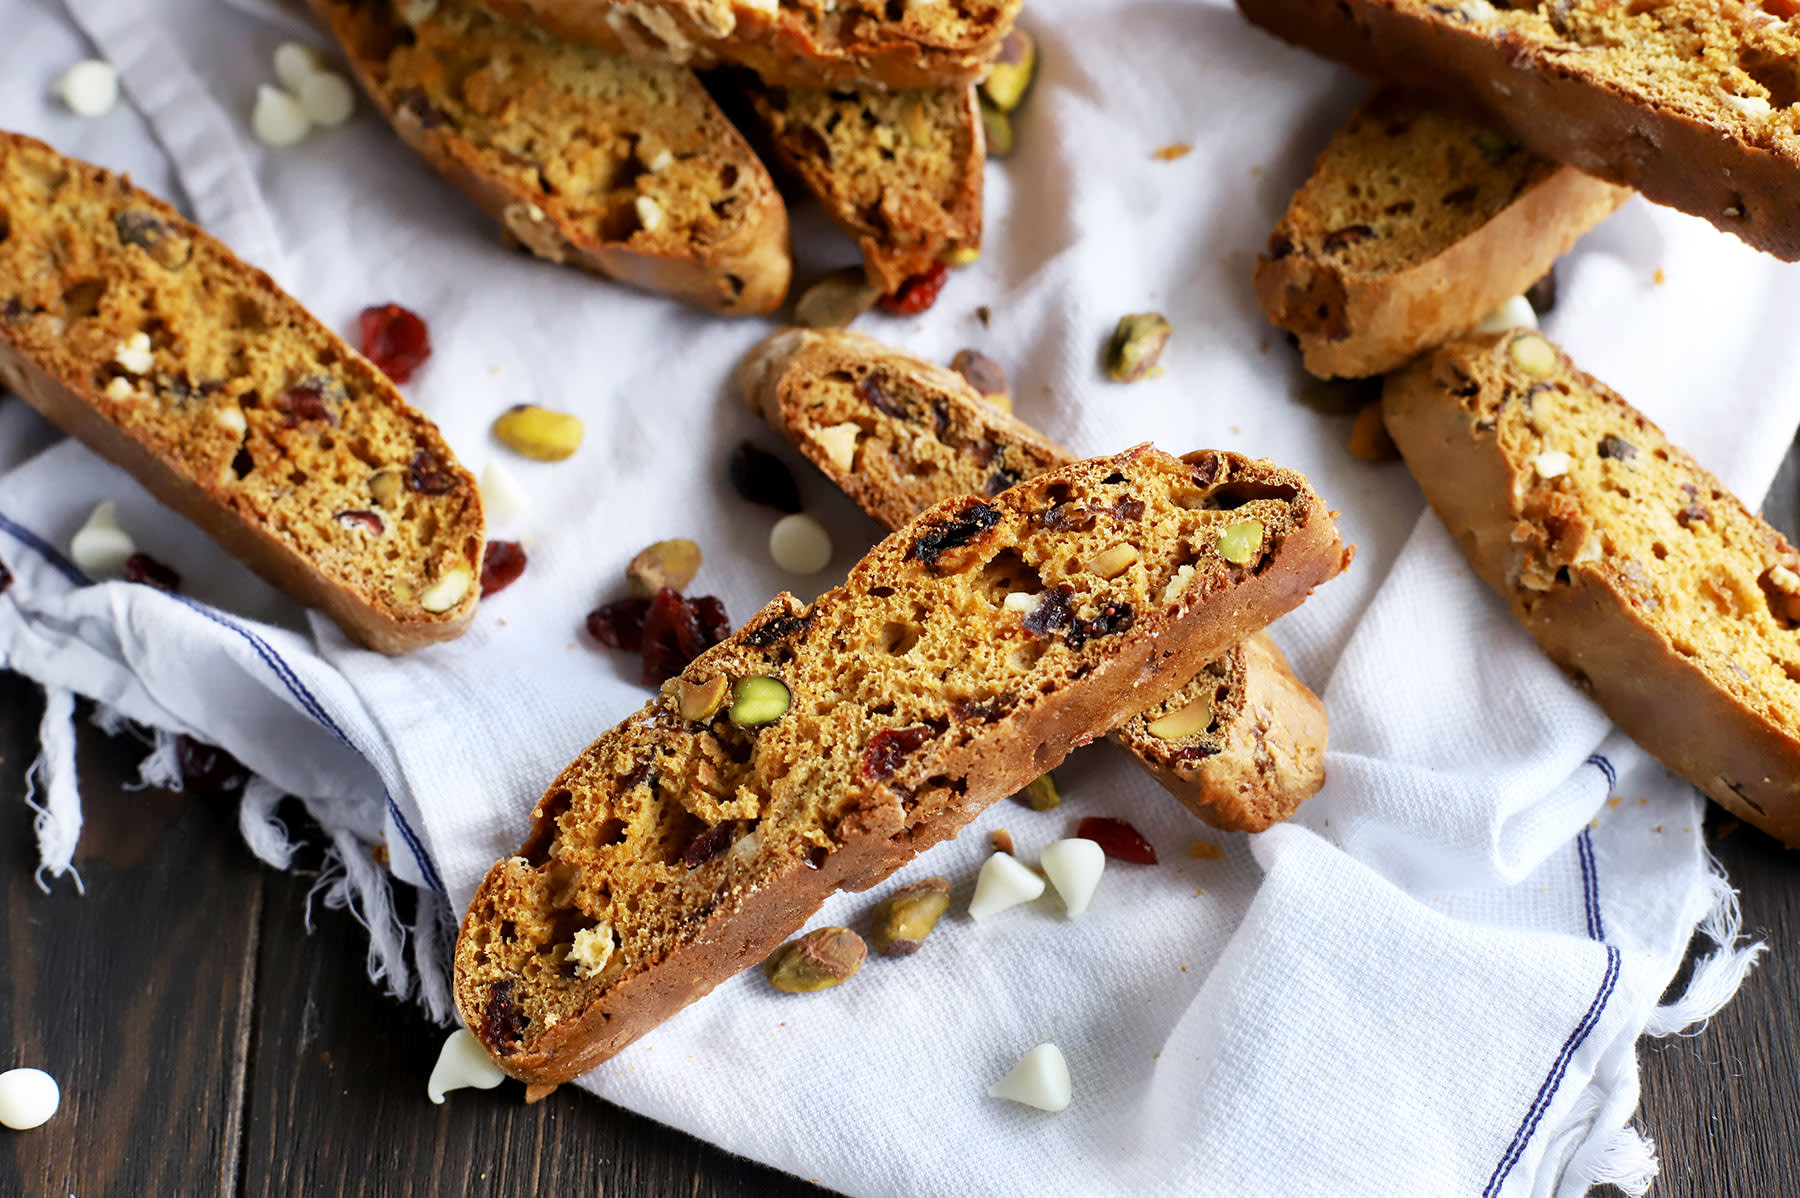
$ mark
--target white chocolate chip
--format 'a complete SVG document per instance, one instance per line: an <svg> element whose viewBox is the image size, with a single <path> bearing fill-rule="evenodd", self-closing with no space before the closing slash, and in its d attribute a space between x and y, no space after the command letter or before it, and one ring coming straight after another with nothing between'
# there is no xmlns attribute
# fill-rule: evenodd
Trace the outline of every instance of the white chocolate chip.
<svg viewBox="0 0 1800 1198"><path fill-rule="evenodd" d="M116 376L108 382L104 392L106 398L115 402L123 402L134 397L136 393L133 385L130 380L122 376Z"/></svg>
<svg viewBox="0 0 1800 1198"><path fill-rule="evenodd" d="M1541 378L1547 377L1555 371L1557 363L1557 352L1546 339L1533 332L1526 332L1512 339L1509 352L1512 362L1528 375Z"/></svg>
<svg viewBox="0 0 1800 1198"><path fill-rule="evenodd" d="M1044 879L1008 854L997 852L990 856L980 869L974 894L968 908L971 918L980 920L1016 905L1034 900L1042 894L1046 885Z"/></svg>
<svg viewBox="0 0 1800 1198"><path fill-rule="evenodd" d="M105 500L96 506L82 527L71 540L69 550L70 559L85 573L92 577L115 576L122 571L126 562L138 549L132 539L118 524L115 501Z"/></svg>
<svg viewBox="0 0 1800 1198"><path fill-rule="evenodd" d="M259 86L251 118L252 131L259 140L272 147L283 147L292 145L303 139L309 130L309 120L299 101L291 94L272 85Z"/></svg>
<svg viewBox="0 0 1800 1198"><path fill-rule="evenodd" d="M306 118L313 124L324 127L333 127L343 124L354 112L354 93L349 83L341 75L324 70L303 80L298 90L298 99Z"/></svg>
<svg viewBox="0 0 1800 1198"><path fill-rule="evenodd" d="M459 563L446 570L444 574L419 593L419 604L427 611L437 615L449 611L458 606L469 590L473 579L473 571L468 565Z"/></svg>
<svg viewBox="0 0 1800 1198"><path fill-rule="evenodd" d="M1511 329L1535 329L1539 327L1535 311L1525 296L1514 296L1483 318L1474 331L1479 334L1505 331Z"/></svg>
<svg viewBox="0 0 1800 1198"><path fill-rule="evenodd" d="M1751 118L1761 118L1769 116L1773 110L1770 101L1762 97L1737 95L1732 93L1721 92L1721 96L1728 104L1742 115Z"/></svg>
<svg viewBox="0 0 1800 1198"><path fill-rule="evenodd" d="M492 1089L507 1077L494 1063L491 1057L476 1037L466 1029L457 1029L446 1039L428 1082L427 1095L434 1104L442 1104L447 1091L462 1088Z"/></svg>
<svg viewBox="0 0 1800 1198"><path fill-rule="evenodd" d="M1060 1112L1068 1106L1072 1097L1072 1083L1066 1060L1055 1043L1047 1042L1032 1048L1009 1073L989 1090L989 1096L1009 1100L1050 1112Z"/></svg>
<svg viewBox="0 0 1800 1198"><path fill-rule="evenodd" d="M272 63L275 76L288 91L298 94L305 80L322 70L325 65L323 56L312 47L293 41L280 43L274 53Z"/></svg>
<svg viewBox="0 0 1800 1198"><path fill-rule="evenodd" d="M834 549L828 533L816 519L804 513L796 513L782 517L771 529L769 545L770 553L776 565L786 572L801 575L818 574L829 565Z"/></svg>
<svg viewBox="0 0 1800 1198"><path fill-rule="evenodd" d="M84 60L69 68L55 84L54 92L72 112L81 117L92 118L103 116L116 105L119 92L117 73L111 65L101 60Z"/></svg>
<svg viewBox="0 0 1800 1198"><path fill-rule="evenodd" d="M30 1130L43 1124L55 1114L60 1104L60 1089L54 1078L45 1071L34 1068L16 1068L0 1072L0 1124L17 1131Z"/></svg>
<svg viewBox="0 0 1800 1198"><path fill-rule="evenodd" d="M862 432L854 422L844 422L814 430L811 435L814 442L820 446L833 468L842 473L849 473L853 470L855 450Z"/></svg>
<svg viewBox="0 0 1800 1198"><path fill-rule="evenodd" d="M1092 840L1077 838L1057 840L1045 848L1040 855L1040 866L1063 901L1069 918L1077 918L1087 909L1105 867L1105 854L1100 845Z"/></svg>
<svg viewBox="0 0 1800 1198"><path fill-rule="evenodd" d="M223 428L233 433L241 435L247 431L247 420L241 408L233 405L219 408L215 413L215 421Z"/></svg>
<svg viewBox="0 0 1800 1198"><path fill-rule="evenodd" d="M138 331L115 348L113 359L119 366L134 375L145 375L154 368L155 362L150 340L147 334Z"/></svg>
<svg viewBox="0 0 1800 1198"><path fill-rule="evenodd" d="M634 204L639 223L645 232L656 232L664 223L664 213L660 204L653 197L639 195Z"/></svg>
<svg viewBox="0 0 1800 1198"><path fill-rule="evenodd" d="M1028 592L1016 591L1008 593L1003 602L1003 607L1007 610L1023 616L1030 613L1037 605L1037 596Z"/></svg>
<svg viewBox="0 0 1800 1198"><path fill-rule="evenodd" d="M1178 568L1164 588L1163 599L1164 604L1173 602L1190 584L1195 574L1195 567L1190 564L1184 564Z"/></svg>
<svg viewBox="0 0 1800 1198"><path fill-rule="evenodd" d="M612 926L604 921L594 927L579 929L574 933L567 959L575 963L580 977L592 977L602 972L614 954Z"/></svg>
<svg viewBox="0 0 1800 1198"><path fill-rule="evenodd" d="M1547 480L1556 478L1566 474L1572 463L1571 455L1557 450L1547 450L1535 456L1532 460L1533 468L1538 476Z"/></svg>
<svg viewBox="0 0 1800 1198"><path fill-rule="evenodd" d="M508 469L496 459L484 468L479 484L485 510L489 518L496 522L504 522L519 518L529 510L531 505L531 496Z"/></svg>

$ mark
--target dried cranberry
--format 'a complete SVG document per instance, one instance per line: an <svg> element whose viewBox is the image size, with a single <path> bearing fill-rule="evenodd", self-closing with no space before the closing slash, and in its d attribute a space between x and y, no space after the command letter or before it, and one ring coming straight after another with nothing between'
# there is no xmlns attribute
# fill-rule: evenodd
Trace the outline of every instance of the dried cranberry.
<svg viewBox="0 0 1800 1198"><path fill-rule="evenodd" d="M374 535L383 535L385 528L382 520L378 513L367 510L347 510L336 513L335 520L348 527L360 527Z"/></svg>
<svg viewBox="0 0 1800 1198"><path fill-rule="evenodd" d="M713 596L700 596L687 601L703 634L707 639L707 648L721 642L729 636L732 630L731 622L722 601Z"/></svg>
<svg viewBox="0 0 1800 1198"><path fill-rule="evenodd" d="M146 585L167 593L175 593L180 589L181 578L178 572L147 554L138 551L128 558L123 569L124 581Z"/></svg>
<svg viewBox="0 0 1800 1198"><path fill-rule="evenodd" d="M746 634L745 643L754 648L768 648L803 631L810 622L810 616L783 615L772 618Z"/></svg>
<svg viewBox="0 0 1800 1198"><path fill-rule="evenodd" d="M481 575L481 596L485 598L504 590L521 576L527 564L526 554L518 542L489 540L486 545Z"/></svg>
<svg viewBox="0 0 1800 1198"><path fill-rule="evenodd" d="M1002 469L994 472L987 481L985 489L989 497L997 496L1017 484L1020 480L1020 474L1010 470Z"/></svg>
<svg viewBox="0 0 1800 1198"><path fill-rule="evenodd" d="M737 825L736 820L725 820L696 836L683 851L683 863L689 869L696 868L722 853L732 843Z"/></svg>
<svg viewBox="0 0 1800 1198"><path fill-rule="evenodd" d="M1092 840L1100 846L1107 857L1135 864L1154 865L1159 863L1154 848L1128 821L1105 817L1086 817L1079 822L1076 834L1078 838Z"/></svg>
<svg viewBox="0 0 1800 1198"><path fill-rule="evenodd" d="M1085 504L1073 502L1065 502L1035 514L1031 518L1033 524L1052 531L1072 531L1079 532L1091 530L1095 523L1095 512Z"/></svg>
<svg viewBox="0 0 1800 1198"><path fill-rule="evenodd" d="M1598 456L1604 459L1628 461L1636 457L1637 449L1632 443L1613 434L1609 433L1604 435L1598 444Z"/></svg>
<svg viewBox="0 0 1800 1198"><path fill-rule="evenodd" d="M505 1052L522 1038L524 1029L531 1020L522 1014L512 999L514 983L510 978L493 983L481 1015L480 1038L489 1049Z"/></svg>
<svg viewBox="0 0 1800 1198"><path fill-rule="evenodd" d="M898 315L916 315L929 310L936 301L948 278L948 267L939 261L925 271L906 280L893 294L882 297L878 302L884 311Z"/></svg>
<svg viewBox="0 0 1800 1198"><path fill-rule="evenodd" d="M312 377L290 386L277 396L274 406L285 414L288 423L292 425L304 421L322 421L335 427L339 423L333 406L345 397L341 385L327 377Z"/></svg>
<svg viewBox="0 0 1800 1198"><path fill-rule="evenodd" d="M638 598L628 598L609 603L589 613L586 619L586 629L604 647L636 653L642 648L645 619L650 607L650 600Z"/></svg>
<svg viewBox="0 0 1800 1198"><path fill-rule="evenodd" d="M395 383L406 383L432 352L426 323L414 313L398 305L391 303L364 309L359 316L360 350Z"/></svg>
<svg viewBox="0 0 1800 1198"><path fill-rule="evenodd" d="M240 792L248 780L249 772L236 758L221 748L204 743L186 735L177 737L177 758L182 778L184 792L211 798L224 798Z"/></svg>
<svg viewBox="0 0 1800 1198"><path fill-rule="evenodd" d="M907 756L937 734L938 730L923 724L903 728L883 730L872 737L865 750L861 768L864 779L879 781L892 775Z"/></svg>
<svg viewBox="0 0 1800 1198"><path fill-rule="evenodd" d="M457 478L455 472L442 466L429 450L421 449L415 453L408 467L408 488L417 493L427 495L442 495L456 488Z"/></svg>
<svg viewBox="0 0 1800 1198"><path fill-rule="evenodd" d="M855 395L865 403L886 415L903 420L912 420L912 413L889 394L886 385L889 379L885 373L876 370L866 374L855 383L853 390Z"/></svg>
<svg viewBox="0 0 1800 1198"><path fill-rule="evenodd" d="M13 576L10 570L3 561L0 561L0 594L8 589L12 583Z"/></svg>
<svg viewBox="0 0 1800 1198"><path fill-rule="evenodd" d="M677 591L664 587L650 602L642 624L643 683L656 686L679 673L695 658L729 634L729 624L717 598L705 597L705 613L702 600L687 601Z"/></svg>
<svg viewBox="0 0 1800 1198"><path fill-rule="evenodd" d="M1066 584L1059 585L1043 593L1038 603L1022 620L1023 627L1034 636L1045 636L1068 627L1073 620L1073 588Z"/></svg>
<svg viewBox="0 0 1800 1198"><path fill-rule="evenodd" d="M1112 513L1115 518L1123 522L1135 522L1141 518L1145 510L1145 503L1140 499L1133 496L1125 496L1118 500L1112 508Z"/></svg>
<svg viewBox="0 0 1800 1198"><path fill-rule="evenodd" d="M1092 619L1075 619L1066 636L1066 642L1071 651L1079 651L1089 639L1094 639L1128 630L1134 622L1134 610L1128 602L1116 601L1103 604Z"/></svg>
<svg viewBox="0 0 1800 1198"><path fill-rule="evenodd" d="M747 501L770 507L787 514L799 513L803 508L798 486L790 470L780 459L748 442L743 442L735 450L729 462L729 479L735 490Z"/></svg>
<svg viewBox="0 0 1800 1198"><path fill-rule="evenodd" d="M951 713L958 720L979 720L990 723L999 720L1016 705L1017 700L1014 694L1010 691L999 694L984 702L962 699L952 703Z"/></svg>
<svg viewBox="0 0 1800 1198"><path fill-rule="evenodd" d="M1334 253L1373 236L1374 232L1371 226L1359 224L1345 226L1329 232L1322 241L1322 248L1325 253Z"/></svg>
<svg viewBox="0 0 1800 1198"><path fill-rule="evenodd" d="M934 522L916 539L911 555L934 569L940 556L947 551L966 545L1000 521L1000 511L992 506L977 504L945 520Z"/></svg>

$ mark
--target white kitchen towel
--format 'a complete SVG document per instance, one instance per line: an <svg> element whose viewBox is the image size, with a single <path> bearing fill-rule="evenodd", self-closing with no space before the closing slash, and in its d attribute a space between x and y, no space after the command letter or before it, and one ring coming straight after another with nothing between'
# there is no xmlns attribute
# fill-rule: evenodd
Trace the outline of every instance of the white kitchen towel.
<svg viewBox="0 0 1800 1198"><path fill-rule="evenodd" d="M1729 887L1708 869L1696 795L1622 737L1544 658L1473 575L1400 466L1361 463L1343 452L1349 421L1303 407L1294 358L1257 312L1247 279L1255 253L1316 150L1364 85L1254 31L1223 3L1032 0L1043 71L1017 122L1018 153L988 170L986 249L924 317L866 319L872 333L939 361L972 344L1009 367L1018 414L1075 449L1229 447L1302 469L1338 509L1356 564L1273 630L1334 719L1328 784L1292 824L1254 838L1207 831L1107 744L1082 749L1057 773L1068 802L1047 814L1004 802L894 879L949 874L962 907L993 828L1007 827L1027 860L1084 814L1129 818L1159 849L1160 866L1110 865L1089 914L1070 923L1050 897L977 926L953 914L915 958L871 961L850 985L805 998L774 993L753 973L723 986L581 1081L607 1099L848 1193L1575 1194L1601 1179L1640 1193L1655 1168L1652 1147L1631 1132L1638 1037L1699 1020L1727 998L1756 952L1739 944ZM243 808L247 840L277 865L288 851L271 796L300 795L332 839L327 899L352 905L371 930L371 973L445 1013L440 936L492 861L518 847L528 807L568 758L644 700L633 659L598 649L581 630L584 612L622 593L623 563L649 540L689 535L707 554L694 591L719 595L740 620L784 586L808 599L840 577L880 531L813 472L799 469L804 497L837 544L825 575L786 577L767 558L768 513L734 497L723 466L738 441L778 445L730 390L730 367L770 326L712 318L502 249L490 223L412 157L370 112L282 151L257 144L246 119L277 42L311 26L268 0L0 0L8 70L0 73L0 121L135 177L175 200L341 330L369 303L400 301L430 321L435 354L406 388L474 470L501 459L533 496L531 511L492 533L526 542L531 564L457 642L391 660L353 648L329 622L296 610L117 472L10 400L0 404L0 552L15 579L0 599L0 662L41 681L52 698L38 774L46 885L70 885L77 804L63 694L98 699L103 716L218 742L257 771ZM1633 201L1569 257L1549 331L1751 500L1762 495L1800 420L1800 347L1780 324L1796 275L1697 221ZM183 573L185 596L83 577L64 552L89 509L109 497L140 546ZM499 409L524 400L578 412L587 438L575 459L547 466L507 456L486 431ZM1121 313L1162 310L1176 329L1161 376L1128 387L1102 379L1097 350ZM1020 1055L1045 1039L1061 1045L1074 1076L1074 1104L1054 1117L984 1096ZM129 105L82 122L47 97L62 68L92 52L120 65ZM1685 1003L1655 1008L1701 920L1715 945ZM854 261L854 251L798 206L799 249L818 266ZM379 860L403 881L445 897L402 927ZM885 888L829 901L816 922L854 923Z"/></svg>

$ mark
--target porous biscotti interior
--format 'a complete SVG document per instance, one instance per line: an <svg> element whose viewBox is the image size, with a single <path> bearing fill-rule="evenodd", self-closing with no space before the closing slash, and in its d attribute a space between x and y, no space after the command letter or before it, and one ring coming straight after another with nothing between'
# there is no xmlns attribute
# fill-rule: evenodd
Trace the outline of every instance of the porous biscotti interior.
<svg viewBox="0 0 1800 1198"><path fill-rule="evenodd" d="M1554 162L1529 154L1507 136L1391 92L1382 92L1355 113L1332 138L1271 237L1267 257L1278 260L1295 254L1329 260L1347 274L1377 276L1405 270L1431 259L1477 231L1529 188L1560 169Z"/></svg>
<svg viewBox="0 0 1800 1198"><path fill-rule="evenodd" d="M954 4L934 3L927 0L778 0L777 12L812 32L814 40L823 45L887 44L896 41L916 41L927 47L955 50L1002 36L1019 8L1017 0L958 0ZM745 0L723 0L738 11L763 12L759 5Z"/></svg>
<svg viewBox="0 0 1800 1198"><path fill-rule="evenodd" d="M1462 0L1447 7L1429 0L1383 0L1393 8L1431 21L1450 22L1494 40L1523 38L1566 54L1565 66L1662 108L1728 129L1749 144L1795 153L1794 136L1800 129L1800 9L1787 0L1726 4L1711 0L1637 0L1619 5L1608 0L1555 0L1495 5L1486 0Z"/></svg>
<svg viewBox="0 0 1800 1198"><path fill-rule="evenodd" d="M456 462L433 425L403 401L390 382L283 292L161 202L98 168L63 157L31 139L0 133L0 337L73 387L83 401L222 506L308 559L330 579L402 619L436 620L418 604L420 592L452 570L478 570L482 552L480 507L473 480Z"/></svg>
<svg viewBox="0 0 1800 1198"><path fill-rule="evenodd" d="M1475 417L1478 434L1493 436L1521 480L1520 513L1531 532L1523 542L1514 599L1528 617L1539 596L1561 585L1570 566L1601 571L1630 601L1636 614L1722 689L1791 730L1800 728L1800 553L1623 399L1557 353L1554 369L1540 374L1522 368L1511 350L1527 333L1455 344L1438 355L1435 378Z"/></svg>
<svg viewBox="0 0 1800 1198"><path fill-rule="evenodd" d="M891 289L908 276L922 272L955 248L979 248L981 231L981 156L973 152L980 134L965 89L898 91L766 87L750 80L745 84L781 155L809 185L834 220L860 241L873 277Z"/></svg>
<svg viewBox="0 0 1800 1198"><path fill-rule="evenodd" d="M1223 730L1244 716L1246 662L1241 647L1213 661L1168 700L1129 719L1116 730L1120 743L1146 763L1178 772L1190 771L1219 754L1225 745ZM1203 714L1198 730L1181 736L1164 737L1150 731L1150 726L1165 717L1191 710Z"/></svg>
<svg viewBox="0 0 1800 1198"><path fill-rule="evenodd" d="M653 967L716 912L730 913L761 885L800 863L820 864L843 843L842 825L882 793L898 797L909 829L930 823L963 780L933 775L951 751L994 736L990 726L1081 683L1146 614L1164 615L1205 595L1221 595L1266 567L1310 499L1300 476L1238 458L1204 453L1184 462L1150 450L1085 462L1023 484L991 503L968 497L945 504L883 541L839 587L811 606L759 618L695 662L659 697L585 751L541 802L522 854L528 873L496 867L512 884L486 887L465 925L457 988L480 1004L478 1035L502 1054L577 1014L619 981ZM696 723L681 718L673 690L722 678L734 685L753 676L780 679L792 705L770 724L742 728L724 711ZM1222 529L1248 520L1261 522L1261 542L1245 566L1224 561L1216 549ZM1126 546L1134 556L1123 569L1096 569L1096 559ZM968 793L958 803L1002 797Z"/></svg>
<svg viewBox="0 0 1800 1198"><path fill-rule="evenodd" d="M335 1L355 31L356 55L370 65L391 105L428 128L442 127L467 143L477 171L535 196L536 211L507 212L507 228L524 246L545 257L562 258L561 224L577 244L627 244L646 253L685 256L738 234L768 176L741 137L689 69L613 56L489 14L469 4L442 0L410 22L387 0Z"/></svg>

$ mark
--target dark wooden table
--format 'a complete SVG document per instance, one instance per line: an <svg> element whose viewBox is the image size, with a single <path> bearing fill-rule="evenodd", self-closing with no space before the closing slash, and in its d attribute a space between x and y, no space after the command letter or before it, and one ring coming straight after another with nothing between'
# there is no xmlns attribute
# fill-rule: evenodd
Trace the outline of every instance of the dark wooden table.
<svg viewBox="0 0 1800 1198"><path fill-rule="evenodd" d="M819 1194L820 1190L567 1088L529 1108L516 1087L458 1093L442 1108L429 1105L423 1091L444 1031L378 992L364 974L364 936L345 912L314 911L312 936L302 930L311 878L266 870L240 845L233 804L125 788L143 748L83 726L80 760L86 822L77 861L89 893L79 897L66 879L47 897L34 887L35 844L22 774L36 754L37 691L17 676L0 674L0 954L0 1064L46 1067L63 1085L64 1107L48 1125L24 1135L0 1131L0 1198L257 1194L636 1195ZM1700 1035L1644 1044L1641 1127L1657 1141L1664 1167L1653 1194L1717 1197L1800 1195L1800 862L1763 834L1713 818L1708 841L1742 893L1746 929L1772 947L1736 998ZM1772 492L1768 513L1791 531L1800 500L1791 468Z"/></svg>

